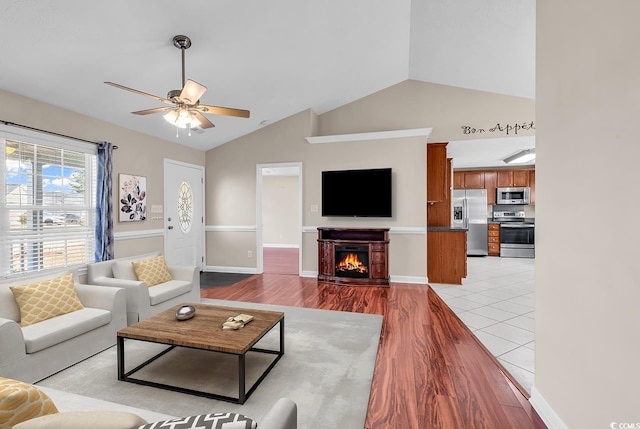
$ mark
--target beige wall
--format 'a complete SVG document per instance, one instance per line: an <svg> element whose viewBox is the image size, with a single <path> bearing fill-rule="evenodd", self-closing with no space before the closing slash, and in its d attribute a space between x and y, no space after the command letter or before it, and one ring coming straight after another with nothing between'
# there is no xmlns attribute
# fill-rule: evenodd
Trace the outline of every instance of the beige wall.
<svg viewBox="0 0 640 429"><path fill-rule="evenodd" d="M638 55L640 3L633 0L569 0L563 1L537 0L537 94L536 255L536 376L533 400L544 400L569 428L621 428L620 422L640 424L638 387L640 383L640 278L638 271L640 232L635 214L640 212L640 177L637 172L640 148L637 120L640 115L639 59ZM595 202L603 203L602 210L592 210ZM567 199L567 189L571 189L572 198Z"/></svg>
<svg viewBox="0 0 640 429"><path fill-rule="evenodd" d="M530 100L413 81L407 81L320 116L306 110L234 141L207 152L207 266L257 266L246 254L255 248L256 208L256 163L303 162L303 227L302 254L303 272L317 272L317 234L314 228L321 226L390 227L392 231L390 249L390 270L393 277L426 278L426 161L426 139L417 137L341 143L309 144L304 138L309 136L392 130L408 128L434 128L430 141L445 141L465 138L459 130L465 124L489 128L501 123L529 122L534 120L534 101ZM393 171L393 219L369 219L327 218L311 210L311 206L321 204L321 171L330 169L391 167ZM217 246L223 242L233 249L223 255ZM246 238L254 234L253 242ZM229 253L237 255L238 259L233 259ZM478 135L467 137L478 139Z"/></svg>
<svg viewBox="0 0 640 429"><path fill-rule="evenodd" d="M535 120L535 100L517 97L507 97L503 95L412 80L408 80L321 115L319 119L319 135L343 134L376 131L433 127L433 131L429 139L433 142L504 137L507 131L491 130L498 124L504 125L529 124ZM519 136L528 136L535 135L535 129L517 131ZM463 130L465 125L485 132L480 132L465 134ZM514 135L515 131L511 130L509 135Z"/></svg>
<svg viewBox="0 0 640 429"><path fill-rule="evenodd" d="M114 196L114 229L116 236L115 249L116 257L162 250L164 245L163 234L164 223L162 219L152 220L151 217L162 217L162 214L149 213L151 205L164 205L163 161L167 158L197 165L203 165L204 152L176 144L171 141L154 138L105 122L8 92L0 90L0 119L45 130L92 141L108 141L120 147L114 153L113 160ZM148 220L140 222L118 222L118 205L118 177L120 173L140 175L147 177L147 210ZM144 237L149 231L153 231L152 237ZM137 233L142 233L143 238L137 237Z"/></svg>

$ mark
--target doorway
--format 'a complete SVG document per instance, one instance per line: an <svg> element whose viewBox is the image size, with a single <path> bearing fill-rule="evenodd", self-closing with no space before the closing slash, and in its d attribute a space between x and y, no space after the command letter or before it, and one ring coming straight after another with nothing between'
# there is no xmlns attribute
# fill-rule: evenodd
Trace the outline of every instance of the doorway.
<svg viewBox="0 0 640 429"><path fill-rule="evenodd" d="M164 164L164 196L165 206L164 215L165 236L164 254L167 264L197 266L202 272L204 261L204 209L203 205L204 197L204 167L165 159Z"/></svg>
<svg viewBox="0 0 640 429"><path fill-rule="evenodd" d="M270 273L299 275L302 268L301 242L302 238L302 162L289 163L257 164L257 185L257 273Z"/></svg>

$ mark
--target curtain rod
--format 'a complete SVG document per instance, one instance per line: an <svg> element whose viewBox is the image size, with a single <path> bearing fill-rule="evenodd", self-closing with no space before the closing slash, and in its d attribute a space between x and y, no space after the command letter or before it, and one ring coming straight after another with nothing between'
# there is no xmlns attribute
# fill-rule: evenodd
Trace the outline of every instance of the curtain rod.
<svg viewBox="0 0 640 429"><path fill-rule="evenodd" d="M33 127L2 120L0 118L0 122L4 124L9 126L13 126L25 129L41 132L48 134L71 139L84 142L98 145L100 143L87 140L54 132L49 131L40 129ZM112 145L114 150L118 149L118 146Z"/></svg>

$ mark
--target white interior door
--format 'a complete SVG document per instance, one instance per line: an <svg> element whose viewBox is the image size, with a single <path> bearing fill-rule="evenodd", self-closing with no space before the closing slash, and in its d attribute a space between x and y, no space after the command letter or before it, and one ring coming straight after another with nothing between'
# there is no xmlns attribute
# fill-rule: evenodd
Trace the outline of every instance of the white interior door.
<svg viewBox="0 0 640 429"><path fill-rule="evenodd" d="M202 271L204 262L204 167L171 160L165 160L164 166L165 212L165 248L164 253L168 264L198 266Z"/></svg>

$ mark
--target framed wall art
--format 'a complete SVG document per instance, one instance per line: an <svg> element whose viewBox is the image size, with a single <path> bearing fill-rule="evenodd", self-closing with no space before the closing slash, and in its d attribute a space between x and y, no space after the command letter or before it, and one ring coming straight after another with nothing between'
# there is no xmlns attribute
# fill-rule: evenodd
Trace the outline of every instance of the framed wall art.
<svg viewBox="0 0 640 429"><path fill-rule="evenodd" d="M120 204L119 217L119 221L123 222L128 221L142 221L146 219L146 177L126 174L119 174L119 198Z"/></svg>

